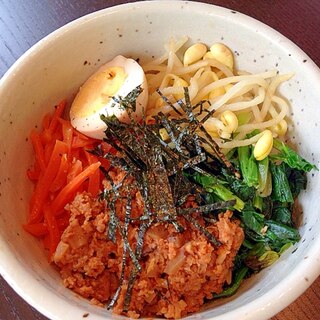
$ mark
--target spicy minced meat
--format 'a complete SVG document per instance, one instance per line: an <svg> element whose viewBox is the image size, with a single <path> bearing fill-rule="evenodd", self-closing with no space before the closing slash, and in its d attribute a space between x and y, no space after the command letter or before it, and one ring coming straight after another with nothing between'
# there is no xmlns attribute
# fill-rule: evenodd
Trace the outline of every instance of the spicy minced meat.
<svg viewBox="0 0 320 320"><path fill-rule="evenodd" d="M212 293L219 293L223 290L223 286L231 282L234 259L244 239L244 233L238 220L233 218L230 210L218 215L217 222L206 224L206 229L215 236L222 245L216 247L209 241L207 237L190 223L181 217L177 217L177 221L184 227L184 231L179 233L171 223L158 222L151 225L144 236L144 240L142 257L139 262L142 268L134 284L129 308L126 314L133 318L153 316L163 316L167 318L179 318L200 309L206 299L212 298ZM109 213L104 204L87 193L80 193L75 198L66 208L70 213L69 225L64 232L54 256L54 261L60 269L64 285L84 297L90 299L94 303L103 305L109 302L118 288L122 262L123 244L121 237L118 232L116 243L112 242L106 235L109 219ZM140 217L143 212L143 201L139 191L134 191L132 198L132 216ZM113 309L115 313L122 313L128 281L124 280L119 297ZM136 234L138 226L133 223L129 225L128 240L134 250L136 243ZM134 263L128 258L128 267L125 274L127 280ZM119 215L125 211L122 204L120 200L116 204ZM194 206L191 196L186 206ZM200 224L205 223L201 217L196 217Z"/></svg>

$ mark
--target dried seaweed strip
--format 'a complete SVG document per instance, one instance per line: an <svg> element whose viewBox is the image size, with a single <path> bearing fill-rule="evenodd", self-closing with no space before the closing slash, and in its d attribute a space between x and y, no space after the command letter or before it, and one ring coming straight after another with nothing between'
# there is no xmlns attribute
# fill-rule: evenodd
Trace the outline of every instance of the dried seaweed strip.
<svg viewBox="0 0 320 320"><path fill-rule="evenodd" d="M186 113L190 121L194 121L194 116L192 110L192 106L189 93L188 87L184 87L185 106Z"/></svg>
<svg viewBox="0 0 320 320"><path fill-rule="evenodd" d="M184 204L187 200L189 196L195 196L196 199L196 203L200 204L202 201L201 197L201 193L205 193L205 190L200 186L191 181L184 175L183 171L178 171L175 176L175 178L172 183L173 185L173 192L175 204L177 208L178 208Z"/></svg>
<svg viewBox="0 0 320 320"><path fill-rule="evenodd" d="M184 169L186 169L190 167L193 167L198 164L204 162L207 158L205 153L203 151L196 156L192 158L188 159L183 168Z"/></svg>
<svg viewBox="0 0 320 320"><path fill-rule="evenodd" d="M116 216L115 204L114 200L110 201L108 205L110 210L110 216L108 226L108 231L107 235L110 240L114 243L116 243L116 232L118 225L118 220Z"/></svg>
<svg viewBox="0 0 320 320"><path fill-rule="evenodd" d="M180 152L184 152L183 151L181 147L181 144L177 142L175 134L176 134L178 130L170 125L168 118L162 113L161 112L158 114L159 120L160 118L161 123L166 130L171 140L174 144L176 149Z"/></svg>
<svg viewBox="0 0 320 320"><path fill-rule="evenodd" d="M159 116L161 123L167 131L171 140L174 144L175 147L179 153L187 157L191 154L200 154L202 151L198 136L195 132L198 126L199 126L199 122L195 119L192 113L192 108L184 104L182 100L177 101L181 107L188 115L189 121L185 123L185 127L180 130L176 127L174 121L170 125L168 118L164 114L160 113ZM179 132L177 138L174 134L174 132ZM193 145L194 149L190 146Z"/></svg>
<svg viewBox="0 0 320 320"><path fill-rule="evenodd" d="M115 204L116 198L115 200L114 194L118 195L118 192L114 185L114 184L108 173L104 173L107 180L110 184L111 186L111 190L106 190L106 188L104 188L104 193L103 195L105 200L108 199L108 207L110 211L109 216L108 230L107 235L110 240L114 243L116 243L116 236L117 222Z"/></svg>
<svg viewBox="0 0 320 320"><path fill-rule="evenodd" d="M150 148L150 144L148 142L148 138L146 134L145 133L145 123L142 123L141 125L135 121L135 120L132 116L131 112L129 112L129 116L131 124L130 126L131 132L131 134L133 134L136 141L142 150L146 152L147 154Z"/></svg>
<svg viewBox="0 0 320 320"><path fill-rule="evenodd" d="M128 157L130 157L133 162L137 161L137 159L145 163L147 160L146 154L144 150L138 142L137 138L135 134L133 134L133 130L132 126L123 124L118 121L120 120L114 120L112 117L111 119L102 115L101 114L101 119L106 123L107 127L106 131L107 136L114 135L118 141L121 141L121 148L120 150L126 153Z"/></svg>
<svg viewBox="0 0 320 320"><path fill-rule="evenodd" d="M199 121L202 126L210 117L212 117L216 110L214 109L213 109L210 111L205 109L204 111L203 109L203 113L206 112L207 114Z"/></svg>
<svg viewBox="0 0 320 320"><path fill-rule="evenodd" d="M132 173L137 172L135 171L145 170L145 163L136 158L133 152L129 151L126 149L121 149L121 158L119 156L119 159L122 159L126 164L125 166L123 162L123 164L121 167L128 171L129 171Z"/></svg>
<svg viewBox="0 0 320 320"><path fill-rule="evenodd" d="M144 145L144 149L149 156L148 161L148 168L146 176L148 180L148 192L149 196L148 202L152 204L152 210L157 213L157 216L163 217L167 215L171 218L170 219L178 231L182 230L180 226L175 222L176 212L175 205L173 200L171 187L169 182L166 168L162 158L163 151L161 145L155 141L153 134L148 134L148 132L144 130L141 134L143 137Z"/></svg>
<svg viewBox="0 0 320 320"><path fill-rule="evenodd" d="M176 209L173 198L172 193L171 187L169 181L166 169L164 165L160 151L157 147L153 156L149 159L152 166L152 171L150 167L147 173L148 181L148 190L150 201L152 204L152 210L157 213L160 217L167 215L175 217L176 215Z"/></svg>
<svg viewBox="0 0 320 320"><path fill-rule="evenodd" d="M175 176L172 183L172 187L173 199L176 206L181 197L187 197L188 193L189 195L188 185L186 188L185 178L183 174L182 170L179 170L175 172Z"/></svg>
<svg viewBox="0 0 320 320"><path fill-rule="evenodd" d="M162 148L162 150L172 159L170 160L175 160L176 169L174 170L170 169L170 174L173 174L177 169L182 167L186 164L182 162L184 161L188 162L189 160L185 153L182 150L176 149L179 153L178 154L173 151L168 145L167 143L163 141L160 137L155 134L154 135L157 139L157 141L161 144ZM196 167L193 163L192 167L193 169L202 174L208 175L206 174L209 174L202 169L197 167ZM200 150L196 151L201 153L201 149L199 148L199 149ZM189 167L189 163L188 165L187 163L186 168ZM189 131L185 131L184 134L185 134ZM171 163L172 165L172 161L170 161Z"/></svg>
<svg viewBox="0 0 320 320"><path fill-rule="evenodd" d="M126 214L124 228L119 227L119 230L123 240L123 246L126 247L126 252L127 250L129 254L134 266L136 271L140 273L142 269L140 264L139 262L139 258L136 253L134 253L130 245L127 237L128 231L128 226L129 222L131 222L130 214L131 210L131 197L129 197L126 207Z"/></svg>
<svg viewBox="0 0 320 320"><path fill-rule="evenodd" d="M132 164L135 167L139 168L142 166L141 163L137 162L136 160L129 151L124 149L124 147L119 145L119 136L118 139L115 139L115 134L111 131L109 126L105 132L106 138L104 138L104 141L108 143L113 147L119 152L121 153L123 158L125 158L126 161L128 165Z"/></svg>
<svg viewBox="0 0 320 320"><path fill-rule="evenodd" d="M205 142L210 142L209 144L212 149L217 157L222 161L229 171L230 171L238 178L240 178L240 173L235 169L231 163L220 150L219 146L205 129L202 125L198 127L205 135L205 136L208 141ZM190 121L191 122L195 122L199 123L199 122L192 111L192 107L188 90L188 87L184 88L185 99L185 103L181 100L178 101L179 106L181 107L186 114ZM200 122L202 124L211 116L207 114L206 118L205 116L205 121Z"/></svg>
<svg viewBox="0 0 320 320"><path fill-rule="evenodd" d="M179 168L183 168L184 164L185 164L184 161L188 161L189 160L185 155L180 153L178 154L173 151L168 145L168 144L155 135L154 135L158 140L162 147L162 149L166 154L166 155L170 157L171 163L171 165L175 164L176 168L177 169L172 169L168 170L168 175L174 174ZM203 169L193 164L191 167L196 171L201 174L204 175L208 175L210 174ZM189 165L185 166L189 168Z"/></svg>
<svg viewBox="0 0 320 320"><path fill-rule="evenodd" d="M154 146L158 146L161 153L164 157L166 160L167 165L166 167L167 171L174 172L180 166L181 168L181 161L186 160L187 160L187 158L179 153L177 153L169 147L169 145L165 142L153 132L148 130L148 128L145 130L148 131L153 135L153 139L150 135L150 141Z"/></svg>
<svg viewBox="0 0 320 320"><path fill-rule="evenodd" d="M192 215L184 215L183 217L189 222L197 229L203 234L207 237L208 241L210 242L215 246L219 246L222 244L214 237L215 236L211 233L204 227L199 223L197 219L193 218Z"/></svg>
<svg viewBox="0 0 320 320"><path fill-rule="evenodd" d="M122 260L121 271L119 281L119 285L113 297L107 307L108 310L112 308L116 302L121 291L123 284L124 281L125 269L127 265L127 246L123 246ZM131 197L127 198L126 212L124 226L124 234L127 240L127 235L129 226L131 219Z"/></svg>
<svg viewBox="0 0 320 320"><path fill-rule="evenodd" d="M136 270L139 272L142 270L140 265L139 260L131 247L128 241L126 231L124 230L123 229L117 216L114 217L116 227L122 237L123 242L123 246L125 247L127 252L128 252L131 259ZM130 220L131 222L131 219Z"/></svg>
<svg viewBox="0 0 320 320"><path fill-rule="evenodd" d="M107 232L108 237L112 242L116 243L116 231L118 230L121 235L123 240L124 246L129 253L130 257L131 258L136 269L139 271L142 269L133 251L130 246L129 241L128 243L126 232L122 228L119 219L116 214L115 203L118 199L122 199L119 190L124 184L125 181L128 177L128 172L125 177L118 184L114 184L114 183L107 173L105 176L109 182L111 186L111 190L109 190L105 199L110 210L110 215ZM129 196L130 198L130 193L127 193ZM131 209L131 203L130 205L130 211ZM127 207L128 210L128 204Z"/></svg>
<svg viewBox="0 0 320 320"><path fill-rule="evenodd" d="M139 84L137 87L130 92L124 97L119 96L117 97L113 97L113 99L119 106L127 111L127 113L131 111L131 112L135 112L136 110L136 101L138 96L142 93L143 89ZM115 106L115 104L114 103L111 107Z"/></svg>
<svg viewBox="0 0 320 320"><path fill-rule="evenodd" d="M211 104L209 100L201 100L201 101L196 104L197 105L192 106L192 110L195 116L196 117L201 115L204 111L205 110L203 105L206 103L209 105L210 108ZM198 113L194 112L200 107L199 111ZM213 112L215 112L214 109Z"/></svg>
<svg viewBox="0 0 320 320"><path fill-rule="evenodd" d="M170 100L164 95L162 93L160 90L161 89L156 89L156 91L165 102L166 103L172 108L174 112L175 112L180 116L182 116L182 113L173 105L175 104L172 104Z"/></svg>
<svg viewBox="0 0 320 320"><path fill-rule="evenodd" d="M203 214L209 213L215 210L219 210L226 209L230 208L236 204L236 200L228 200L230 201L219 202L205 205L193 208L187 208L181 209L180 207L177 211L178 215L189 215L197 212Z"/></svg>
<svg viewBox="0 0 320 320"><path fill-rule="evenodd" d="M217 223L218 220L214 218L205 216L202 217L206 223L213 224Z"/></svg>
<svg viewBox="0 0 320 320"><path fill-rule="evenodd" d="M152 222L144 222L146 223L141 223L139 229L138 233L136 249L135 253L138 260L140 260L141 259L144 240L144 237L147 230L150 226ZM138 272L135 268L133 271L132 269L129 277L128 284L128 285L124 301L123 311L126 312L128 311L131 299L133 286L136 278L138 274Z"/></svg>
<svg viewBox="0 0 320 320"><path fill-rule="evenodd" d="M203 142L208 144L218 157L224 164L229 171L233 174L235 175L235 177L239 179L241 176L239 172L226 157L220 150L219 146L218 145L212 138L208 132L202 127L200 127L200 129L205 135L208 140L206 140L201 137L200 138Z"/></svg>

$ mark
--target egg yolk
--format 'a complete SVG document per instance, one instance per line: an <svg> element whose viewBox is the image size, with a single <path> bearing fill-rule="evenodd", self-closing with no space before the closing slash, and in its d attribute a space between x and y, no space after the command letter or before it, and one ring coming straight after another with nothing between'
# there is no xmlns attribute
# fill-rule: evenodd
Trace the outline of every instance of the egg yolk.
<svg viewBox="0 0 320 320"><path fill-rule="evenodd" d="M80 89L81 94L78 94L75 99L71 111L71 117L84 117L92 115L105 106L110 100L119 90L127 77L125 70L121 67L109 67L104 69L90 77L85 84Z"/></svg>

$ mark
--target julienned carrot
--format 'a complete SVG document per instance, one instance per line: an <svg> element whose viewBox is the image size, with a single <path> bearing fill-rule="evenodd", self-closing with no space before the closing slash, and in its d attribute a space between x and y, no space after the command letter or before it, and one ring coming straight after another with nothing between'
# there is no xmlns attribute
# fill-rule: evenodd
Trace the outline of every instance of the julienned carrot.
<svg viewBox="0 0 320 320"><path fill-rule="evenodd" d="M61 233L60 233L56 217L54 215L50 207L50 206L45 205L43 210L44 212L44 218L48 228L50 242L49 247L49 261L51 261L53 255L56 249L61 237Z"/></svg>
<svg viewBox="0 0 320 320"><path fill-rule="evenodd" d="M59 127L59 119L63 113L66 106L66 100L62 100L55 108L55 111L49 123L48 124L48 120L44 119L43 121L44 123L44 127L41 136L43 143L48 143L48 142L53 140L54 141L57 137L53 135L57 135L57 127ZM44 118L49 118L46 114Z"/></svg>
<svg viewBox="0 0 320 320"><path fill-rule="evenodd" d="M63 119L59 119L60 122L62 126L62 131L63 141L67 144L68 148L68 158L71 159L71 151L73 139L74 134L74 130L70 122L70 121L65 120Z"/></svg>
<svg viewBox="0 0 320 320"><path fill-rule="evenodd" d="M51 113L47 113L43 118L42 123L42 125L44 129L48 129L50 125L52 117Z"/></svg>
<svg viewBox="0 0 320 320"><path fill-rule="evenodd" d="M63 154L61 157L60 165L57 173L56 176L51 185L49 191L55 193L53 192L57 192L60 188L62 188L66 182L67 178L68 171L70 167L70 163L69 163L67 154Z"/></svg>
<svg viewBox="0 0 320 320"><path fill-rule="evenodd" d="M88 190L89 193L91 193L91 195L95 197L99 194L100 186L100 172L99 170L95 170L97 171L89 177ZM86 151L85 154L87 158L89 164L92 164L98 161L97 157L90 153Z"/></svg>
<svg viewBox="0 0 320 320"><path fill-rule="evenodd" d="M96 170L94 174L89 178L88 188L88 192L94 197L98 196L100 188L100 171L98 170Z"/></svg>
<svg viewBox="0 0 320 320"><path fill-rule="evenodd" d="M64 110L66 106L66 100L62 100L56 107L54 114L49 127L49 132L52 134L56 129L59 123L59 118L61 117Z"/></svg>
<svg viewBox="0 0 320 320"><path fill-rule="evenodd" d="M55 145L50 158L48 165L45 170L43 176L41 176L35 188L35 190L32 196L31 201L30 215L27 223L33 223L40 222L43 217L42 210L44 204L48 196L51 184L55 178L59 168L61 160L61 156L67 152L67 146L63 141L56 140Z"/></svg>
<svg viewBox="0 0 320 320"><path fill-rule="evenodd" d="M46 167L45 157L44 154L44 150L39 133L35 130L35 129L31 131L30 137L32 142L36 160L37 160L40 167L40 169L44 171Z"/></svg>
<svg viewBox="0 0 320 320"><path fill-rule="evenodd" d="M38 180L39 180L41 172L39 167L35 164L33 168L27 169L27 175L30 180L36 182Z"/></svg>
<svg viewBox="0 0 320 320"><path fill-rule="evenodd" d="M56 215L60 215L63 210L66 204L70 202L72 200L81 184L86 180L99 169L100 165L100 162L97 162L90 165L79 174L64 187L59 193L55 199L52 206L52 212Z"/></svg>
<svg viewBox="0 0 320 320"><path fill-rule="evenodd" d="M23 228L30 233L35 236L38 237L44 236L44 235L48 234L48 229L46 225L43 224L45 223L37 223L33 224L27 224L23 225Z"/></svg>
<svg viewBox="0 0 320 320"><path fill-rule="evenodd" d="M69 183L71 181L79 174L83 171L83 165L81 160L77 159L71 164L69 171L68 172L67 179L67 183Z"/></svg>
<svg viewBox="0 0 320 320"><path fill-rule="evenodd" d="M80 148L87 147L93 144L96 140L86 136L76 131L75 132L75 133L72 145L73 148Z"/></svg>
<svg viewBox="0 0 320 320"><path fill-rule="evenodd" d="M60 231L61 231L61 235L65 229L66 229L69 224L70 214L68 211L65 211L63 215L59 216L57 219L58 226Z"/></svg>
<svg viewBox="0 0 320 320"><path fill-rule="evenodd" d="M100 165L107 168L111 165L108 160L101 158L102 163L94 156L86 151L94 148L99 142L80 133L72 127L70 121L61 118L61 117L66 104L63 100L56 108L53 115L47 114L44 117L42 122L43 128L41 132L34 130L31 133L31 140L34 148L35 160L33 167L27 170L27 176L36 184L33 193L30 203L30 209L28 221L23 227L28 232L34 236L41 238L46 249L49 249L49 258L51 259L54 252L63 232L69 223L70 213L64 209L65 205L73 199L77 192L87 191L92 193L93 196L97 196L102 184L101 180L103 177L98 169Z"/></svg>

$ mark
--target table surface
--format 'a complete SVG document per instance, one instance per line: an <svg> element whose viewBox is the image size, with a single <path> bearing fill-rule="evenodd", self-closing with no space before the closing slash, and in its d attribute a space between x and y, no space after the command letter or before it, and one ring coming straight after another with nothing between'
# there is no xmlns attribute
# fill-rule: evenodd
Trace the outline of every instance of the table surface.
<svg viewBox="0 0 320 320"><path fill-rule="evenodd" d="M13 0L0 0L0 78L15 61L28 49L39 40L54 30L71 21L88 13L111 6L133 1L90 0ZM210 0L205 2L227 7L251 16L267 24L280 32L294 42L309 55L320 68L320 42L318 38L320 29L320 0L249 0ZM320 276L303 295L277 315L271 320L313 320L320 319ZM45 320L46 318L36 311L19 297L0 276L0 320L17 320L26 319Z"/></svg>

